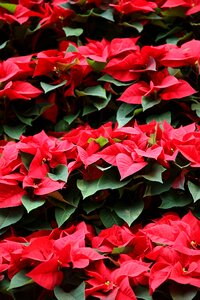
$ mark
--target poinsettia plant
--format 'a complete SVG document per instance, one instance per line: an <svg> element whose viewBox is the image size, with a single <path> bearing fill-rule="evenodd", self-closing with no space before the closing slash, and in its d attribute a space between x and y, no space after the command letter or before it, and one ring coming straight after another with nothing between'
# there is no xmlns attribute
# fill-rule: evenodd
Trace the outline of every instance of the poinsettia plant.
<svg viewBox="0 0 200 300"><path fill-rule="evenodd" d="M7 300L18 300L26 297L32 300L94 299L107 300L159 300L200 299L200 246L199 233L200 181L199 177L200 159L200 104L199 100L200 48L199 22L200 10L200 1L146 0L67 0L0 1L0 163L0 298Z"/></svg>

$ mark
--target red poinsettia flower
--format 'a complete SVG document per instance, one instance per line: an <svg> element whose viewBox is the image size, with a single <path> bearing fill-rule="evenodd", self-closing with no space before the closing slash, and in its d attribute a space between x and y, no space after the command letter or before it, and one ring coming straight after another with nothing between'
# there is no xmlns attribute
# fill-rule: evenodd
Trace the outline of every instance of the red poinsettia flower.
<svg viewBox="0 0 200 300"><path fill-rule="evenodd" d="M0 97L4 97L5 96L9 98L10 100L21 99L26 100L30 100L42 94L42 91L27 82L17 81L14 82L10 81L9 84L8 82L4 88L5 89L0 90Z"/></svg>
<svg viewBox="0 0 200 300"><path fill-rule="evenodd" d="M146 13L154 11L154 9L158 6L153 2L148 1L144 0L137 0L133 2L134 1L128 0L118 0L117 3L118 4L111 4L109 5L113 7L118 11L122 13L127 14L128 14L136 12L141 12Z"/></svg>
<svg viewBox="0 0 200 300"><path fill-rule="evenodd" d="M139 261L127 261L121 264L120 267L114 270L108 269L102 261L97 262L94 266L96 270L88 270L87 273L92 279L87 280L88 288L86 288L86 296L91 295L99 299L103 300L107 299L126 300L137 299L132 288L129 278L134 279L141 275L145 277L147 276L148 267L149 265Z"/></svg>
<svg viewBox="0 0 200 300"><path fill-rule="evenodd" d="M126 103L135 104L142 104L142 97L148 97L153 99L169 100L174 99L178 99L189 96L197 92L191 87L189 83L184 80L177 78L168 74L167 74L166 70L157 73L157 74L152 75L152 79L149 84L143 81L134 84L127 88L123 94L117 99Z"/></svg>

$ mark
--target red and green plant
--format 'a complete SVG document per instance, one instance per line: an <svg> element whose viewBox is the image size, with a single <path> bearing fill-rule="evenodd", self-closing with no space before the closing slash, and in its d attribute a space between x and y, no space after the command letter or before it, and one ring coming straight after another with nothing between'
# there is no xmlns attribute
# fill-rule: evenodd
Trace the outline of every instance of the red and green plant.
<svg viewBox="0 0 200 300"><path fill-rule="evenodd" d="M27 0L11 1L0 1L0 213L0 299L11 300L27 299L34 300L92 299L109 300L161 300L200 299L200 276L200 128L199 124L200 110L200 37L199 33L200 1L148 0L67 0Z"/></svg>

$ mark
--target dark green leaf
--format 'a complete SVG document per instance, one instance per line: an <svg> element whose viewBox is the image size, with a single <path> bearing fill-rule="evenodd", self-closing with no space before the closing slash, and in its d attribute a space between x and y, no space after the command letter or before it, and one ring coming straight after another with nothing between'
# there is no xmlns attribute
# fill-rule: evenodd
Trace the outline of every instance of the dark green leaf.
<svg viewBox="0 0 200 300"><path fill-rule="evenodd" d="M48 177L55 181L61 180L62 181L67 182L68 176L68 169L66 165L61 164L59 165L53 169L54 173L48 173Z"/></svg>
<svg viewBox="0 0 200 300"><path fill-rule="evenodd" d="M163 122L165 119L170 125L171 123L171 114L170 112L166 112L162 114L152 115L148 117L147 118L146 120L148 123L152 121L152 120L156 120L158 122Z"/></svg>
<svg viewBox="0 0 200 300"><path fill-rule="evenodd" d="M162 204L158 207L164 209L169 209L175 207L182 207L186 206L192 202L192 199L183 191L177 190L172 190L165 192L160 195L162 202Z"/></svg>
<svg viewBox="0 0 200 300"><path fill-rule="evenodd" d="M48 83L40 82L40 84L41 86L44 91L45 94L56 89L65 85L67 81L66 80L56 85L46 84Z"/></svg>
<svg viewBox="0 0 200 300"><path fill-rule="evenodd" d="M171 182L167 182L166 180L165 184L164 184L157 182L153 183L155 182L148 183L148 184L146 188L144 196L149 196L158 195L169 190L171 186Z"/></svg>
<svg viewBox="0 0 200 300"><path fill-rule="evenodd" d="M88 214L95 210L99 208L103 205L104 202L100 202L90 201L92 200L88 198L87 200L86 198L83 204L83 207L84 211Z"/></svg>
<svg viewBox="0 0 200 300"><path fill-rule="evenodd" d="M136 285L138 286L134 287L134 292L138 300L152 300L152 296L150 296L148 287L143 287L145 286Z"/></svg>
<svg viewBox="0 0 200 300"><path fill-rule="evenodd" d="M24 133L26 129L26 125L25 124L21 124L19 125L14 126L4 125L3 127L6 134L10 137L14 139L18 140L23 133Z"/></svg>
<svg viewBox="0 0 200 300"><path fill-rule="evenodd" d="M100 110L106 107L111 99L111 94L109 94L109 95L106 99L96 98L92 101L94 102L92 102L95 107L99 110Z"/></svg>
<svg viewBox="0 0 200 300"><path fill-rule="evenodd" d="M31 162L34 156L32 154L21 152L21 157L23 164L28 171Z"/></svg>
<svg viewBox="0 0 200 300"><path fill-rule="evenodd" d="M188 187L194 201L195 202L200 199L200 186L196 185L193 183L189 181L188 182Z"/></svg>
<svg viewBox="0 0 200 300"><path fill-rule="evenodd" d="M104 68L106 64L106 62L100 62L93 60L89 58L87 58L87 61L90 66L91 66L94 71L99 72L103 69L104 69Z"/></svg>
<svg viewBox="0 0 200 300"><path fill-rule="evenodd" d="M0 229L1 229L16 223L17 222L21 219L24 213L24 211L23 207L14 207L12 208L6 208L0 209Z"/></svg>
<svg viewBox="0 0 200 300"><path fill-rule="evenodd" d="M57 300L84 300L85 298L85 283L83 282L75 289L68 293L63 290L62 288L57 286L54 290L54 293Z"/></svg>
<svg viewBox="0 0 200 300"><path fill-rule="evenodd" d="M114 211L112 211L108 208L102 208L100 211L99 216L101 220L101 221L106 228L107 228L111 227L116 224L120 226L125 222L120 218L118 217Z"/></svg>
<svg viewBox="0 0 200 300"><path fill-rule="evenodd" d="M129 83L125 83L117 80L110 76L111 75L106 74L104 75L98 79L98 81L102 81L114 84L115 85L120 87L121 86L128 86L131 84ZM131 106L130 104L129 106Z"/></svg>
<svg viewBox="0 0 200 300"><path fill-rule="evenodd" d="M135 108L136 107L135 105L131 105L126 103L122 103L119 108L117 112L116 119L118 123L118 127L121 127L125 125L133 118L133 114L131 114Z"/></svg>
<svg viewBox="0 0 200 300"><path fill-rule="evenodd" d="M144 203L138 199L130 204L123 202L119 202L114 206L114 210L119 217L123 220L130 226L139 216L142 212L144 207Z"/></svg>
<svg viewBox="0 0 200 300"><path fill-rule="evenodd" d="M12 278L8 289L12 289L20 287L26 285L33 283L33 280L26 276L27 271L23 270L22 269L19 273L15 274Z"/></svg>
<svg viewBox="0 0 200 300"><path fill-rule="evenodd" d="M163 183L161 182L163 182L162 178L162 174L166 169L160 165L156 163L155 164L151 164L151 166L150 166L145 169L146 173L146 174L141 176L148 180L150 181Z"/></svg>
<svg viewBox="0 0 200 300"><path fill-rule="evenodd" d="M73 213L75 212L76 208L76 207L68 205L67 204L65 209L64 209L57 207L56 207L55 211L55 215L56 221L58 225L58 227L61 227L64 223L64 222L68 220Z"/></svg>
<svg viewBox="0 0 200 300"><path fill-rule="evenodd" d="M27 211L28 213L33 210L41 206L45 203L45 200L39 200L41 199L37 200L32 200L27 196L29 195L25 195L22 197L22 201L23 205Z"/></svg>
<svg viewBox="0 0 200 300"><path fill-rule="evenodd" d="M76 119L79 115L80 112L78 112L78 113L74 115L72 114L68 115L63 118L64 121L68 123L67 124L71 125L72 124L75 119L76 121Z"/></svg>
<svg viewBox="0 0 200 300"><path fill-rule="evenodd" d="M101 98L106 100L107 98L106 91L102 86L98 85L98 86L89 87L82 91L76 90L75 91L78 96L92 96Z"/></svg>
<svg viewBox="0 0 200 300"><path fill-rule="evenodd" d="M172 29L165 32L163 32L157 35L156 42L157 42L162 39L167 37L172 36L176 33L180 32L182 29L182 27L177 26L173 28Z"/></svg>
<svg viewBox="0 0 200 300"><path fill-rule="evenodd" d="M157 100L152 99L149 97L145 97L144 95L142 98L142 105L143 111L145 111L150 108L151 108L156 105L160 103L161 100L159 99L155 99Z"/></svg>
<svg viewBox="0 0 200 300"><path fill-rule="evenodd" d="M99 17L101 17L109 21L114 22L113 14L113 10L108 8L109 9L107 9L102 13L96 13L93 11L92 15Z"/></svg>
<svg viewBox="0 0 200 300"><path fill-rule="evenodd" d="M200 103L195 103L191 105L192 110L196 111L197 116L200 117Z"/></svg>
<svg viewBox="0 0 200 300"><path fill-rule="evenodd" d="M170 288L170 292L173 300L181 300L185 299L186 300L193 300L196 295L198 291L198 288L193 286L187 285L183 285L173 284L169 286Z"/></svg>
<svg viewBox="0 0 200 300"><path fill-rule="evenodd" d="M141 33L143 29L143 27L142 23L138 22L128 23L129 22L124 22L119 25L121 25L125 27L128 27L136 29L138 32L139 33Z"/></svg>
<svg viewBox="0 0 200 300"><path fill-rule="evenodd" d="M94 107L94 105L90 104L91 105L84 106L82 116L85 116L96 111L98 110L96 109L98 108Z"/></svg>
<svg viewBox="0 0 200 300"><path fill-rule="evenodd" d="M111 169L104 173L102 177L98 179L93 181L77 180L77 185L82 194L83 198L85 198L95 194L98 191L106 189L116 189L120 188L124 186L130 182L130 180L122 181L120 181L119 174L115 171L112 169Z"/></svg>

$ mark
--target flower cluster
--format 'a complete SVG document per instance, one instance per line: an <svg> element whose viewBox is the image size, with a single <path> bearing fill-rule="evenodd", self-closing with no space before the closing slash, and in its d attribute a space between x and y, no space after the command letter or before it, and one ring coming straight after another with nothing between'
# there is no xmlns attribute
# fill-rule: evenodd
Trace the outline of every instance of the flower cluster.
<svg viewBox="0 0 200 300"><path fill-rule="evenodd" d="M154 162L162 166L162 172L164 177L165 171L170 170L171 163L176 164L176 159L180 154L187 160L188 164L182 167L183 181L190 168L200 168L199 151L200 138L199 127L193 124L175 129L166 122L160 123L153 121L146 125L140 125L136 124L131 127L113 127L111 122L104 125L97 129L92 129L89 125L79 127L63 135L61 139L54 137L48 136L43 132L28 137L22 136L19 142L8 142L1 146L1 153L0 162L1 170L0 174L1 196L0 207L2 208L18 206L22 204L22 196L27 195L34 201L35 196L41 196L46 195L64 188L69 178L73 176L73 171L78 170L86 182L94 181L102 177L104 173L102 166L106 169L110 167L116 167L120 175L120 181L144 169L141 174L148 176L149 170L147 166L151 166ZM181 182L181 178L179 184L176 178L176 188L180 188ZM171 174L168 172L168 178Z"/></svg>
<svg viewBox="0 0 200 300"><path fill-rule="evenodd" d="M86 298L92 296L98 299L106 299L106 297L119 300L126 299L135 300L138 286L151 290L150 294L154 293L158 287L170 280L177 283L189 285L200 288L200 274L199 265L200 261L199 238L199 233L200 222L190 212L181 218L175 213L167 214L144 227L140 225L129 227L126 224L122 226L115 225L96 234L91 226L87 226L84 222L69 227L65 229L43 230L25 237L9 236L0 242L1 248L1 279L8 276L13 286L18 273L23 274L24 284L36 283L49 291L57 291L56 286L61 286L66 297L65 285L70 269L75 269L78 273L82 269L85 282L85 292Z"/></svg>

